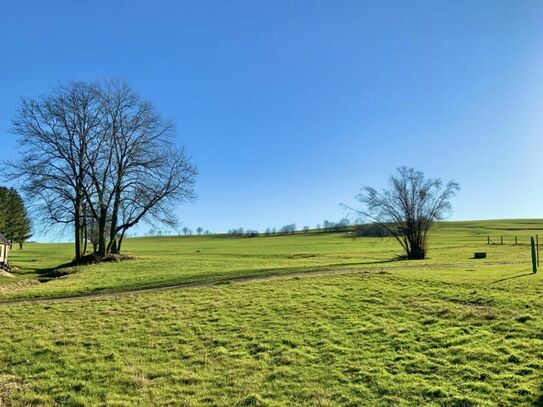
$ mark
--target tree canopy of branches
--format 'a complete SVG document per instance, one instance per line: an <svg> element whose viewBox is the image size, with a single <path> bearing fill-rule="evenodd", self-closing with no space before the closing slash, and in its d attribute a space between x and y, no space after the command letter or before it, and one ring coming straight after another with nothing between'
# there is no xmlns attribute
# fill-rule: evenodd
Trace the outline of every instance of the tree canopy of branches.
<svg viewBox="0 0 543 407"><path fill-rule="evenodd" d="M24 242L32 236L31 231L31 222L23 200L17 191L13 188L0 187L0 231L9 241L19 243L20 250L21 248L22 250Z"/></svg>
<svg viewBox="0 0 543 407"><path fill-rule="evenodd" d="M293 222L293 224L289 224L284 226L280 229L280 233L285 234L294 234L296 230L296 226Z"/></svg>
<svg viewBox="0 0 543 407"><path fill-rule="evenodd" d="M343 232L347 230L349 225L351 224L350 220L347 218L343 218L339 220L341 221L336 222L325 220L324 219L323 226L323 231L326 232ZM317 229L320 229L320 225L317 225Z"/></svg>
<svg viewBox="0 0 543 407"><path fill-rule="evenodd" d="M230 229L227 233L227 235L234 237L258 237L260 233L256 230L248 229L246 230L242 227L238 228Z"/></svg>
<svg viewBox="0 0 543 407"><path fill-rule="evenodd" d="M366 208L357 211L363 218L369 219L387 230L401 245L408 259L425 259L427 252L427 235L434 222L442 219L449 214L452 208L451 200L459 190L459 185L453 181L444 184L440 179L426 178L422 172L409 167L399 167L396 175L390 177L390 187L379 192L372 187L364 186L357 198Z"/></svg>
<svg viewBox="0 0 543 407"><path fill-rule="evenodd" d="M163 119L151 102L144 100L124 81L103 81L94 83L78 82L57 89L45 96L34 99L23 99L13 122L13 133L18 136L22 152L20 160L8 162L12 177L21 181L23 188L47 224L65 224L73 227L75 244L75 261L80 262L85 251L87 239L92 235L98 257L104 257L111 253L119 253L126 231L143 220L157 222L172 226L176 224L174 208L177 203L195 198L193 188L196 170L184 153L184 149L176 143L174 126L171 122Z"/></svg>

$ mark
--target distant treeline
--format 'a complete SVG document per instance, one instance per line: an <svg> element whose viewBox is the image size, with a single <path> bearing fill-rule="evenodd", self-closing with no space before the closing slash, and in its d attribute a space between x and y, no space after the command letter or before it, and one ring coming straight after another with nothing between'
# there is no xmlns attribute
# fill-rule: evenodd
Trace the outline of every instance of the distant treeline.
<svg viewBox="0 0 543 407"><path fill-rule="evenodd" d="M312 233L336 233L347 232L351 234L355 237L384 237L391 236L390 232L384 227L375 223L363 224L352 224L346 217L337 222L325 220L322 224L317 224ZM311 229L308 225L299 230L294 223L279 228L269 227L262 233L253 229L244 229L243 227L230 229L226 234L233 237L257 237L261 235L265 236L288 235L298 232L308 233Z"/></svg>
<svg viewBox="0 0 543 407"><path fill-rule="evenodd" d="M346 217L337 222L325 220L322 224L317 224L313 230L309 226L305 226L300 229L294 223L285 225L279 228L271 227L266 228L264 232L260 232L254 229L240 227L228 230L226 234L232 237L238 237L249 238L263 236L272 236L291 235L297 233L307 233L311 231L313 233L348 233L354 237L387 237L392 235L385 227L374 223L362 224L351 223ZM183 227L179 232L150 229L145 235L151 237L168 235L191 236L195 234L200 235L211 235L213 233L200 227L196 228L195 233L189 227Z"/></svg>
<svg viewBox="0 0 543 407"><path fill-rule="evenodd" d="M260 232L254 229L240 227L228 230L226 234L232 237L240 237L249 238L263 236L272 236L291 235L297 233L307 233L311 231L313 233L348 233L354 237L384 237L391 236L390 232L384 227L375 223L361 224L351 223L346 217L337 222L325 220L322 224L317 224L313 230L308 226L303 226L300 230L294 223L285 225L279 228L271 227L266 228L264 232ZM179 234L177 235L191 236L195 234L191 228L184 227L178 232L150 229L144 236L158 236ZM209 235L213 233L198 226L195 231L197 235Z"/></svg>
<svg viewBox="0 0 543 407"><path fill-rule="evenodd" d="M183 227L180 231L164 230L159 230L161 229L156 230L153 228L146 232L145 236L149 237L160 236L172 236L176 235L181 236L181 234L185 236L191 236L194 234L193 230L187 227ZM209 235L213 233L208 230L205 230L201 227L196 227L196 235Z"/></svg>

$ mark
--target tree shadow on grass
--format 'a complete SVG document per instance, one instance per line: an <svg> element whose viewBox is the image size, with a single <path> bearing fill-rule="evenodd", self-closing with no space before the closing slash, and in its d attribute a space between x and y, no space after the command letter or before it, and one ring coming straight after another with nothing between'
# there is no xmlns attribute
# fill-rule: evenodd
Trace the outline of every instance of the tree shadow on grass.
<svg viewBox="0 0 543 407"><path fill-rule="evenodd" d="M101 263L115 263L127 260L131 260L134 258L126 255L112 254L105 257L100 257L94 254L89 254L82 258L81 262L77 263L73 260L54 267L50 267L33 270L38 276L38 280L44 282L78 272L80 267Z"/></svg>
<svg viewBox="0 0 543 407"><path fill-rule="evenodd" d="M395 257L390 259L373 261L359 262L351 262L335 263L316 265L293 266L287 267L274 267L243 270L259 276L261 273L284 274L299 272L328 271L339 269L343 269L347 267L357 267L392 263L405 260L402 258Z"/></svg>
<svg viewBox="0 0 543 407"><path fill-rule="evenodd" d="M494 281L489 284L494 284L509 280L516 279L533 275L535 274L531 271L526 273L521 274L517 274L513 276L500 279Z"/></svg>
<svg viewBox="0 0 543 407"><path fill-rule="evenodd" d="M50 267L19 269L18 267L14 267L10 274L22 276L27 276L31 278L35 277L42 278L56 278L72 273L77 270L68 271L67 269L74 266L70 261L69 263L64 263L56 266Z"/></svg>
<svg viewBox="0 0 543 407"><path fill-rule="evenodd" d="M38 276L37 279L43 282L58 278L68 275L76 271L77 270L68 270L68 268L73 267L73 262L64 263L54 267L50 267L38 269L35 270L35 272Z"/></svg>
<svg viewBox="0 0 543 407"><path fill-rule="evenodd" d="M95 287L90 291L77 291L57 295L19 299L11 299L4 301L0 301L0 304L22 301L38 301L50 299L81 298L89 296L140 292L149 290L154 291L175 289L183 287L216 285L237 282L266 279L276 277L282 277L291 275L295 277L307 273L308 275L323 272L359 272L368 273L369 269L360 269L344 268L340 266L352 266L357 265L385 263L398 261L394 259L380 261L368 262L357 262L328 264L316 266L279 267L233 270L226 272L217 271L211 274L197 273L190 275L181 275L179 279L175 278L158 282L154 281L147 284L116 287ZM43 283L55 280L50 276L60 273L70 274L78 270L69 271L52 268L46 269L41 270L43 277L37 277ZM383 274L378 268L374 268L376 273Z"/></svg>
<svg viewBox="0 0 543 407"><path fill-rule="evenodd" d="M232 270L226 273L217 272L210 274L199 274L190 276L186 276L181 280L173 279L170 281L165 281L160 284L147 284L137 287L127 288L126 291L135 291L143 289L164 288L187 284L207 282L211 284L256 278L261 278L301 273L324 272L338 270L346 270L367 265L374 265L390 263L403 260L400 256L389 259L373 261L359 262L348 262L317 265L292 266L288 267L275 267L252 269ZM64 277L79 271L72 262L53 267L36 269L37 278L42 284L59 278ZM111 293L119 291L114 289Z"/></svg>
<svg viewBox="0 0 543 407"><path fill-rule="evenodd" d="M536 407L543 407L543 394L541 394L535 401L534 399L533 406Z"/></svg>

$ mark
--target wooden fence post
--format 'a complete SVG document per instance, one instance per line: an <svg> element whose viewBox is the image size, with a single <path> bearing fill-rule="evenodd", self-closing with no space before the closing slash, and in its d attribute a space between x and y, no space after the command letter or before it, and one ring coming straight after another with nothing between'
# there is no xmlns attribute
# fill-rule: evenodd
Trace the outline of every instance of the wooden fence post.
<svg viewBox="0 0 543 407"><path fill-rule="evenodd" d="M537 266L536 251L535 242L533 236L531 238L531 251L532 263L532 267L533 273L536 273L537 271Z"/></svg>
<svg viewBox="0 0 543 407"><path fill-rule="evenodd" d="M536 235L536 252L537 262L537 266L538 268L540 264L539 263L539 248L538 235Z"/></svg>

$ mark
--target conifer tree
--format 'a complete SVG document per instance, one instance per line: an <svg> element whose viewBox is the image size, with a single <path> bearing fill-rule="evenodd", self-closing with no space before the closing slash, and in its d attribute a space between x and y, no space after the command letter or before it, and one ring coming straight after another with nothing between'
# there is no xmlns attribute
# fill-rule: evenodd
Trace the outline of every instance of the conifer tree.
<svg viewBox="0 0 543 407"><path fill-rule="evenodd" d="M30 219L22 198L14 188L0 187L0 231L9 241L18 243L21 250L23 247L23 243L31 237L31 224Z"/></svg>

